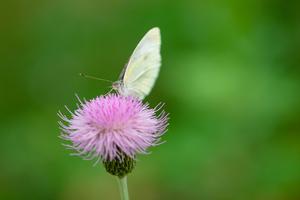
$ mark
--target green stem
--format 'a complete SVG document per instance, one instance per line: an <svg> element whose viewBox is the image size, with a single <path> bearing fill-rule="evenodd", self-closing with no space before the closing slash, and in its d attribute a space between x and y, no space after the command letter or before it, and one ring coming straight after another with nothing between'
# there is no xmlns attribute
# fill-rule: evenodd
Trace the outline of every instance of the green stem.
<svg viewBox="0 0 300 200"><path fill-rule="evenodd" d="M117 177L117 179L119 187L121 198L121 200L129 200L129 196L127 182L127 176L125 176L122 178Z"/></svg>

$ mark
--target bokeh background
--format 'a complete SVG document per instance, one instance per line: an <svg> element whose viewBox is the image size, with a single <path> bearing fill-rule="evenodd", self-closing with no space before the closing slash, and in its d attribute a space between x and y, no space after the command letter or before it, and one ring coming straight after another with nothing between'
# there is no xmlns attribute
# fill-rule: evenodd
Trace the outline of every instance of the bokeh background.
<svg viewBox="0 0 300 200"><path fill-rule="evenodd" d="M70 152L60 144L57 111L65 111L64 104L74 109L76 102L75 93L88 99L107 92L110 88L108 83L85 79L77 75L81 72L115 81L137 43L149 28L156 26L161 27L163 65L153 92L145 99L153 106L162 101L166 103L165 109L171 114L169 132L164 136L165 144L153 149L151 156L140 156L136 169L129 177L129 187L132 200L173 200L177 199L200 200L300 200L300 22L299 1L262 0L228 1L215 0L211 1L175 1L167 0L137 1L55 0L37 1L13 0L1 2L0 11L0 88L1 92L0 105L0 199L7 200L29 199L34 200L106 200L120 199L115 178L106 173L102 165L92 166L94 162L84 161L78 157L69 156Z"/></svg>

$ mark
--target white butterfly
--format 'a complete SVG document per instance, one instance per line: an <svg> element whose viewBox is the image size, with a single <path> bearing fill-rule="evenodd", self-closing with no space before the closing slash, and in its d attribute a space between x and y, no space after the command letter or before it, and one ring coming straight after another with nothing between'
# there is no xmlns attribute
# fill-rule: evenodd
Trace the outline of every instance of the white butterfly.
<svg viewBox="0 0 300 200"><path fill-rule="evenodd" d="M161 42L160 32L159 28L155 27L148 31L139 43L133 52L127 64L122 71L119 77L119 80L113 83L113 89L117 90L121 95L126 96L133 96L142 99L149 94L158 76L161 64L160 48Z"/></svg>

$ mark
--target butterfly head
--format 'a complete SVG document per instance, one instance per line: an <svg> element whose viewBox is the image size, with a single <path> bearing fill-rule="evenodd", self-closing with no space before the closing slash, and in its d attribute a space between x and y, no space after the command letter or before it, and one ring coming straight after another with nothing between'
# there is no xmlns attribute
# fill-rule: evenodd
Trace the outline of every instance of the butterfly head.
<svg viewBox="0 0 300 200"><path fill-rule="evenodd" d="M116 91L119 94L125 96L136 96L134 95L129 93L131 92L127 89L126 89L122 80L118 80L118 81L113 82L112 87L112 89Z"/></svg>
<svg viewBox="0 0 300 200"><path fill-rule="evenodd" d="M122 81L118 80L118 81L113 82L112 87L112 89L119 92L121 90L122 86Z"/></svg>

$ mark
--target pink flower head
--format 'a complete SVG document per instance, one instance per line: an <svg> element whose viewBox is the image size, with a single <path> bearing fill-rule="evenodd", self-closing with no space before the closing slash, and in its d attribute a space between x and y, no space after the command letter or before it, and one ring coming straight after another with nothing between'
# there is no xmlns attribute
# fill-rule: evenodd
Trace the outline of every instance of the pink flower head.
<svg viewBox="0 0 300 200"><path fill-rule="evenodd" d="M70 147L78 152L78 154L91 159L97 157L105 161L111 161L115 159L122 159L122 155L124 154L134 159L137 153L145 153L148 147L157 145L161 135L165 132L167 125L168 118L166 113L163 111L156 117L156 113L161 107L161 106L151 109L148 104L144 104L136 98L130 97L126 97L115 94L111 94L98 97L89 101L81 102L79 107L72 115L70 119L61 113L58 114L66 124L60 122L60 125L63 132L62 137L71 142Z"/></svg>

